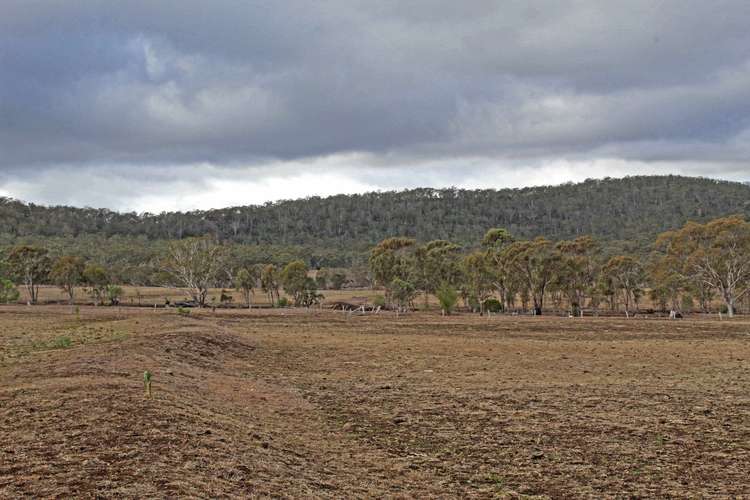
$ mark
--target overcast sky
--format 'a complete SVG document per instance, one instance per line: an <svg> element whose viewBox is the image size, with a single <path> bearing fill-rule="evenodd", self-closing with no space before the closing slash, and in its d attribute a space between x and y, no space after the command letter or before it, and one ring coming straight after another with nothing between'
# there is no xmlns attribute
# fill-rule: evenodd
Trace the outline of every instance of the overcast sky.
<svg viewBox="0 0 750 500"><path fill-rule="evenodd" d="M421 186L510 187L649 173L675 173L750 181L750 2L745 0L547 1L423 0L359 1L109 0L0 0L0 194L29 201L154 211L248 204L285 198Z"/></svg>

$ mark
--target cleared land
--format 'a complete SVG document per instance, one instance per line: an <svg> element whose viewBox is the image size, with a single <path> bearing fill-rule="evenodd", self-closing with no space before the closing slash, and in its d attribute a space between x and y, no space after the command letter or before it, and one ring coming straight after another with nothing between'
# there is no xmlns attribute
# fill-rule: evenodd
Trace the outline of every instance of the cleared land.
<svg viewBox="0 0 750 500"><path fill-rule="evenodd" d="M0 307L0 497L38 496L173 497L321 496L326 497L550 497L709 496L750 495L750 321L584 319L512 317L483 318L466 314L445 318L433 313L363 316L331 311L245 310L194 311L182 317L174 310L82 307L78 318L68 307ZM146 368L154 373L154 399L144 398L142 378Z"/></svg>
<svg viewBox="0 0 750 500"><path fill-rule="evenodd" d="M123 295L120 302L122 306L138 306L147 307L155 305L164 306L166 299L173 304L178 301L190 301L190 296L185 289L158 287L141 287L123 286ZM369 289L349 289L345 290L322 290L324 297L324 305L343 300L355 303L364 303L383 293ZM39 303L45 305L68 304L69 299L59 287L53 286L40 286ZM211 289L208 295L207 305L218 304L222 293L232 297L232 302L227 305L232 308L244 308L245 304L241 292L227 288L225 289ZM93 299L87 289L83 287L76 288L75 304L82 305L94 305ZM259 289L255 289L252 299L253 307L270 307L269 297ZM29 295L24 287L19 287L20 296L18 304L26 304L29 299ZM438 302L431 296L431 302L434 306ZM292 299L281 291L281 296ZM422 303L422 296L418 302Z"/></svg>

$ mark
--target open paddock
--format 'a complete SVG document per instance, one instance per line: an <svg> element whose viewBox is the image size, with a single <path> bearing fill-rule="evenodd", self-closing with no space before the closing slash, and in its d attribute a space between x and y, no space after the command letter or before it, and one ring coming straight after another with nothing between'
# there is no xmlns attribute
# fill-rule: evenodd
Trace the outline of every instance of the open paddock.
<svg viewBox="0 0 750 500"><path fill-rule="evenodd" d="M360 315L322 310L193 310L187 315L163 309L81 307L78 316L67 307L1 306L0 321L0 497L243 497L271 495L286 497L588 497L749 496L750 492L750 321L741 318L730 321L597 318L439 316L435 313ZM154 373L153 399L144 398L143 370Z"/></svg>

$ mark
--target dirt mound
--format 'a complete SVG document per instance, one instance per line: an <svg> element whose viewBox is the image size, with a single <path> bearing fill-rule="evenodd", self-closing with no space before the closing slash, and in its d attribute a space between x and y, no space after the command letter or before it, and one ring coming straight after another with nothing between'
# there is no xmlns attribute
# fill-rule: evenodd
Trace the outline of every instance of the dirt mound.
<svg viewBox="0 0 750 500"><path fill-rule="evenodd" d="M283 491L285 496L367 496L385 491L385 476L376 454L368 454L355 464L331 462L331 458L347 449L346 439L330 437L334 430L315 413L315 409L297 392L254 378L250 366L257 346L217 321L157 318L155 324L135 332L121 342L86 345L46 352L24 363L18 363L3 372L0 393L0 497L79 497L94 496L140 498L157 497L236 497L277 495ZM153 372L153 399L145 398L142 379L144 368ZM369 470L381 470L381 479L361 480ZM357 454L352 444L348 456Z"/></svg>

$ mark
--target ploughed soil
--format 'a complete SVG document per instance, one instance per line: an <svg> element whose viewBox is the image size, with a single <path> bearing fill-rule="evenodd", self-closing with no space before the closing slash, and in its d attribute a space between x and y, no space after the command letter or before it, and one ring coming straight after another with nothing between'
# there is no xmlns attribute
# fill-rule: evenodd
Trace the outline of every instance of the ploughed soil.
<svg viewBox="0 0 750 500"><path fill-rule="evenodd" d="M191 312L129 308L85 308L12 306L0 308L0 497L124 497L128 498L191 497L230 498L262 497L405 498L450 497L508 498L709 497L750 496L750 320L734 321L476 316L464 314L444 318L435 313L362 315L327 311L287 310ZM143 370L153 372L153 398L144 397Z"/></svg>

